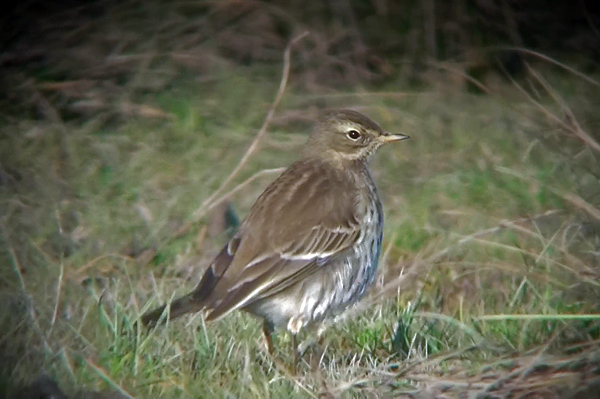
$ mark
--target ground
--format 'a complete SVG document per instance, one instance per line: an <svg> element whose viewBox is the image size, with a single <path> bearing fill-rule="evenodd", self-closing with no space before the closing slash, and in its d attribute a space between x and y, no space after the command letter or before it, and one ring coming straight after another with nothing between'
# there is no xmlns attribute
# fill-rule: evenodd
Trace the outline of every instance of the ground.
<svg viewBox="0 0 600 399"><path fill-rule="evenodd" d="M230 67L206 80L184 71L169 87L120 103L120 112L95 112L85 117L62 118L48 99L63 95L64 88L31 88L42 116L4 117L0 126L0 207L1 213L0 290L0 352L5 359L1 389L13 394L45 374L57 383L61 390L75 396L90 391L140 397L440 397L569 397L597 376L599 363L598 255L600 212L593 202L598 193L597 108L599 85L595 79L540 61L512 81L502 77L492 87L483 82L476 93L453 69L437 70L416 87L399 78L380 87L308 88L292 73L282 99L256 148L228 186L219 189L245 154L263 124L278 88L282 67ZM240 312L208 325L199 314L150 331L136 327L141 313L193 288L201 273L231 233L232 212L242 218L263 188L296 157L322 107L352 107L371 116L387 130L411 135L411 140L381 149L371 166L385 209L384 249L379 276L368 297L325 331L323 342L309 346L295 375L281 366L292 363L288 334L276 335L277 359L269 358L262 340L260 321ZM300 338L311 343L316 333L311 330ZM213 201L235 188L222 204Z"/></svg>

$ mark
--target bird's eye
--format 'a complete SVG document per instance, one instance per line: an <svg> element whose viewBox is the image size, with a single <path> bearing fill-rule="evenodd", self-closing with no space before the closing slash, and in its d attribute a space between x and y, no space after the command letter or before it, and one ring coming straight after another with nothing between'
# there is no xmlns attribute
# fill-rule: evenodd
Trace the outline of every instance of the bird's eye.
<svg viewBox="0 0 600 399"><path fill-rule="evenodd" d="M358 131L353 129L354 130L349 130L347 133L347 137L354 141L358 140L361 136L361 135Z"/></svg>

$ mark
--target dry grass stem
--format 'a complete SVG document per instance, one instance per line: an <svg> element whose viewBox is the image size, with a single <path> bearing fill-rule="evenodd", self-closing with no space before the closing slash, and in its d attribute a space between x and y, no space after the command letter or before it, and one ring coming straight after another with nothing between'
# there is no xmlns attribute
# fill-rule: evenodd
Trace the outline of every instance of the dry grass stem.
<svg viewBox="0 0 600 399"><path fill-rule="evenodd" d="M600 87L600 82L581 72L565 64L560 62L553 58L545 55L541 53L530 49L518 47L507 47L503 46L494 48L501 50L505 50L516 51L520 53L532 55L544 61L555 65L569 72L573 75L578 77L591 84L597 87Z"/></svg>
<svg viewBox="0 0 600 399"><path fill-rule="evenodd" d="M205 215L209 207L221 193L230 182L234 179L257 149L259 143L265 134L275 114L275 111L283 96L288 81L291 64L290 60L292 47L299 41L308 35L308 32L304 32L290 41L284 53L284 64L282 76L277 94L273 102L270 107L266 117L261 127L246 152L242 157L237 165L224 181L220 185L218 189L202 203L199 209L194 212L194 220L197 221Z"/></svg>
<svg viewBox="0 0 600 399"><path fill-rule="evenodd" d="M0 356L0 396L7 385L30 384L41 373L51 376L64 391L103 396L105 388L122 397L399 397L411 398L558 397L562 386L587 385L600 376L600 284L599 280L600 212L596 198L600 188L600 146L594 130L598 124L598 75L585 75L559 61L523 48L462 53L466 40L446 62L420 63L422 32L411 33L384 57L362 40L362 14L344 14L352 29L336 23L289 39L306 21L287 8L254 1L244 2L128 3L113 7L103 2L62 12L43 22L33 50L0 55L8 77L0 118L0 260ZM136 327L140 315L155 302L167 303L190 286L239 221L223 204L229 200L243 210L251 199L240 196L284 169L270 165L287 165L304 137L297 131L314 122L317 109L344 107L379 112L383 125L412 135L413 141L380 151L372 166L384 206L386 224L378 277L368 297L322 328L299 333L303 357L291 373L290 337L284 333L273 334L276 357L269 356L262 345L260 322L241 311L207 325L201 313L150 331ZM436 18L447 11L468 16L464 1L451 6L435 1ZM406 44L415 54L400 58L390 55ZM429 54L433 31L446 25L428 20ZM386 2L375 2L380 12L369 24L388 13ZM504 18L515 35L514 17L510 8ZM106 8L110 12L97 20L91 15ZM353 12L350 2L332 5ZM233 150L247 142L241 157ZM242 127L260 125L254 133ZM30 67L22 55L35 60Z"/></svg>

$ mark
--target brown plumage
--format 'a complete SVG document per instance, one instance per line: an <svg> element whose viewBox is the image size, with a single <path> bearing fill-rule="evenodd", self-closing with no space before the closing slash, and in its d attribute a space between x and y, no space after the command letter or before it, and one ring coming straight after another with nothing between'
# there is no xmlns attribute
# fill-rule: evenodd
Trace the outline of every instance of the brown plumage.
<svg viewBox="0 0 600 399"><path fill-rule="evenodd" d="M343 110L330 113L320 120L310 137L301 158L284 171L260 196L235 235L211 263L194 291L171 303L167 313L165 306L143 315L142 320L145 325L154 325L164 314L171 319L184 314L203 310L207 312L206 320L215 320L237 309L243 309L264 319L267 337L274 327L281 327L295 333L306 325L336 315L364 295L376 272L383 225L383 213L374 184L367 168L368 158L384 143L409 138L404 135L387 133L367 117L354 111Z"/></svg>

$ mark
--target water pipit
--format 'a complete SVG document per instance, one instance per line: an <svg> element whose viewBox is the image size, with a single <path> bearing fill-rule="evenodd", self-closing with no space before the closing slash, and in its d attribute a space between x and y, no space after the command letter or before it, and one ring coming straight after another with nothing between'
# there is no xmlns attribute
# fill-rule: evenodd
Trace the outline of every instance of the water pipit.
<svg viewBox="0 0 600 399"><path fill-rule="evenodd" d="M407 139L407 135L387 133L366 116L352 110L341 110L328 113L317 123L299 159L289 167L262 193L233 237L210 264L194 291L168 304L142 316L143 324L153 326L163 317L172 319L191 312L206 311L206 321L218 319L239 308L264 319L263 329L270 354L274 354L270 335L276 327L290 331L295 346L295 336L303 327L334 317L365 295L376 274L381 249L383 226L383 211L374 182L368 169L369 160L378 148L386 143Z"/></svg>

